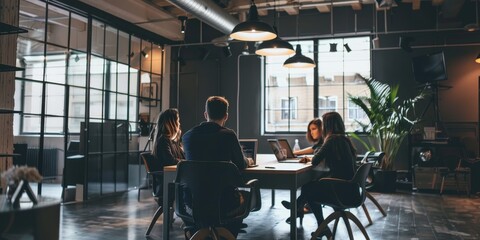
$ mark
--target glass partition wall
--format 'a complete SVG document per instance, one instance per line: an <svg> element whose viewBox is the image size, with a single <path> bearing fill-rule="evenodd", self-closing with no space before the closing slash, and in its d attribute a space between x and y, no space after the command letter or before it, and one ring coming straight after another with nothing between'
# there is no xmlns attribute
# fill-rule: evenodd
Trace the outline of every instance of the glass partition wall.
<svg viewBox="0 0 480 240"><path fill-rule="evenodd" d="M27 144L27 164L38 168L44 177L44 183L56 183L56 187L80 184L84 188L83 195L85 200L112 193L125 191L129 188L138 186L140 177L129 177L129 174L140 174L139 153L146 146L139 146L140 125L149 127L160 110L161 103L162 69L163 50L161 45L147 41L99 20L89 15L65 10L48 2L28 0L20 0L19 26L29 31L19 35L17 45L17 66L26 69L16 73L15 109L23 113L15 115L14 122L15 144ZM80 158L81 168L71 160ZM38 193L42 195L42 184L38 184ZM142 116L142 125L138 116Z"/></svg>

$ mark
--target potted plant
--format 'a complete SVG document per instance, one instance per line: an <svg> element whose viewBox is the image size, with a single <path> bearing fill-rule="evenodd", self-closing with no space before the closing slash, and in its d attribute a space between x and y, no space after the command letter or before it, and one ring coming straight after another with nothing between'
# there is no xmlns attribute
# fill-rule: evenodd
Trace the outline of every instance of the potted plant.
<svg viewBox="0 0 480 240"><path fill-rule="evenodd" d="M412 128L412 127L418 120L415 113L415 103L424 97L423 92L415 97L402 100L398 98L399 85L391 87L387 84L378 81L374 79L367 79L359 76L366 84L371 95L367 97L359 96L353 96L349 94L348 98L365 112L370 122L366 125L358 121L357 122L361 125L363 129L368 129L370 134L369 141L364 141L355 134L351 136L363 144L370 151L382 151L386 154L380 163L374 176L375 180L374 185L377 191L395 191L396 175L394 168L394 162L401 144Z"/></svg>

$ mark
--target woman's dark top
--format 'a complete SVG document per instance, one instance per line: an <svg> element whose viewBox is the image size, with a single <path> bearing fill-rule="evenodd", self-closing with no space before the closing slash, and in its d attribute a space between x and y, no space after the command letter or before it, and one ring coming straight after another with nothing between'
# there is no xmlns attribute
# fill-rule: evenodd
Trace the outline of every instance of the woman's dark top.
<svg viewBox="0 0 480 240"><path fill-rule="evenodd" d="M348 180L352 179L354 175L355 171L355 151L350 141L346 136L342 135L332 135L326 140L320 148L315 150L314 155L312 159L312 165L314 166L318 165L322 161L326 161L326 166L328 166L330 170L328 177L337 178Z"/></svg>
<svg viewBox="0 0 480 240"><path fill-rule="evenodd" d="M312 148L314 151L320 148L323 144L323 140L319 140L321 141L315 143L312 147Z"/></svg>
<svg viewBox="0 0 480 240"><path fill-rule="evenodd" d="M180 160L181 159L185 159L185 155L184 152L181 147L180 143L172 140L163 135L160 135L157 139L156 153L156 157L162 164L164 166L176 165Z"/></svg>

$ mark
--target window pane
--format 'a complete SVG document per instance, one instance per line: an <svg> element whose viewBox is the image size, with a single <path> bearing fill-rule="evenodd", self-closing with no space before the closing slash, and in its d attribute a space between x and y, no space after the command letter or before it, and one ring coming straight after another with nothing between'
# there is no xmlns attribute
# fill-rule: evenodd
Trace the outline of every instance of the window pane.
<svg viewBox="0 0 480 240"><path fill-rule="evenodd" d="M127 65L119 63L118 66L117 73L118 71L118 92L124 93L128 93L128 86L129 88L128 81L128 71L129 69Z"/></svg>
<svg viewBox="0 0 480 240"><path fill-rule="evenodd" d="M134 68L138 70L140 69L141 45L141 41L139 38L135 37L134 38L132 35L130 45L131 43L130 50L130 67Z"/></svg>
<svg viewBox="0 0 480 240"><path fill-rule="evenodd" d="M91 89L90 92L90 107L89 105L90 111L90 117L99 119L103 118L103 92L99 90Z"/></svg>
<svg viewBox="0 0 480 240"><path fill-rule="evenodd" d="M152 50L152 72L157 74L161 74L162 63L163 53L161 46L157 45L154 44Z"/></svg>
<svg viewBox="0 0 480 240"><path fill-rule="evenodd" d="M105 34L105 24L101 22L94 20L92 22L92 54L100 56L104 56L105 46L104 42Z"/></svg>
<svg viewBox="0 0 480 240"><path fill-rule="evenodd" d="M60 85L48 84L46 86L46 103L45 107L46 111L46 114L50 115L54 115L63 116L64 114L64 105L65 87ZM63 122L62 125L63 127Z"/></svg>
<svg viewBox="0 0 480 240"><path fill-rule="evenodd" d="M69 18L69 12L58 8L48 4L48 17L47 42L66 47L68 46L68 36Z"/></svg>
<svg viewBox="0 0 480 240"><path fill-rule="evenodd" d="M20 10L22 14L19 14L19 26L29 31L26 33L22 33L21 36L31 39L35 39L43 42L44 40L45 27L46 19L45 20L46 14L46 3L39 1L20 1Z"/></svg>
<svg viewBox="0 0 480 240"><path fill-rule="evenodd" d="M128 64L129 54L129 34L125 33L126 32L119 31L118 48L118 61L125 64Z"/></svg>
<svg viewBox="0 0 480 240"><path fill-rule="evenodd" d="M70 43L70 47L71 49L75 49L79 51L86 52L87 48L87 36L88 30L87 32L88 24L88 19L79 15L73 13L71 14ZM96 48L98 44L98 42L92 42L92 48ZM92 36L92 39L96 39L96 38ZM93 35L96 32L92 32ZM100 45L103 46L103 44Z"/></svg>
<svg viewBox="0 0 480 240"><path fill-rule="evenodd" d="M40 116L24 115L23 120L23 132L30 133L40 133L41 120Z"/></svg>
<svg viewBox="0 0 480 240"><path fill-rule="evenodd" d="M133 68L130 68L130 85L130 90L129 91L130 95L138 96L138 87L139 83L138 79L139 73L138 75L138 70Z"/></svg>
<svg viewBox="0 0 480 240"><path fill-rule="evenodd" d="M85 90L86 89L82 88L71 87L70 89L69 100L69 131L75 133L79 133L80 129L80 123L84 121L85 119L85 100L86 102L85 94Z"/></svg>
<svg viewBox="0 0 480 240"><path fill-rule="evenodd" d="M25 82L24 89L24 105L23 112L26 113L40 114L41 113L42 93L42 83L34 82Z"/></svg>
<svg viewBox="0 0 480 240"><path fill-rule="evenodd" d="M63 117L45 117L45 133L56 134L61 134L64 132L63 129Z"/></svg>
<svg viewBox="0 0 480 240"><path fill-rule="evenodd" d="M117 112L116 119L127 120L128 120L127 110L128 100L128 96L123 94L117 94L117 100L116 104Z"/></svg>
<svg viewBox="0 0 480 240"><path fill-rule="evenodd" d="M17 42L17 51L18 67L22 67L25 68L25 71L22 71L22 77L29 79L38 80L43 81L44 65L44 43L34 40L23 38L19 36Z"/></svg>
<svg viewBox="0 0 480 240"><path fill-rule="evenodd" d="M141 62L141 69L144 71L151 71L152 57L151 58L152 52L152 45L151 43L146 41L142 41L142 46L140 54Z"/></svg>
<svg viewBox="0 0 480 240"><path fill-rule="evenodd" d="M105 66L106 62L104 59L94 56L91 57L90 78L90 86L93 88L99 89L103 89L104 83L104 72L106 68Z"/></svg>
<svg viewBox="0 0 480 240"><path fill-rule="evenodd" d="M63 48L59 48L51 45L47 45L48 49L47 48L46 65L46 72L45 81L49 82L58 83L65 83L66 67L66 61L68 54L69 56L67 49Z"/></svg>
<svg viewBox="0 0 480 240"><path fill-rule="evenodd" d="M106 27L105 42L105 57L110 60L116 61L117 59L117 42L118 30L115 28L108 26Z"/></svg>
<svg viewBox="0 0 480 240"><path fill-rule="evenodd" d="M82 86L86 86L86 72L87 66L86 55L85 53L77 52L72 52L70 55L69 59L68 78L68 85Z"/></svg>
<svg viewBox="0 0 480 240"><path fill-rule="evenodd" d="M117 91L117 68L118 64L115 62L109 62L109 67L110 73L109 78L105 79L107 80L107 88L105 89L112 91Z"/></svg>

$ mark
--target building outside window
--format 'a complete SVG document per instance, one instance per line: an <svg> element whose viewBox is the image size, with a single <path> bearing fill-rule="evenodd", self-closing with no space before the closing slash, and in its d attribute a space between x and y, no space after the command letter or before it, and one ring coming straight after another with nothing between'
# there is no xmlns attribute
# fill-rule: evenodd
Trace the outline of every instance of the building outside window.
<svg viewBox="0 0 480 240"><path fill-rule="evenodd" d="M360 128L357 120L363 122L368 121L358 108L348 103L348 96L368 96L369 92L367 87L358 75L369 78L371 74L370 43L370 37L354 37L350 38L343 38L321 39L289 42L293 45L300 44L304 55L315 60L317 64L317 69L287 69L282 66L288 56L265 57L264 105L263 107L264 133L299 133L305 131L305 127L312 118L321 117L323 113L330 111L337 111L344 119L347 131L354 131ZM289 105L289 112L286 103L292 97L297 97L297 105ZM330 52L330 43L338 44L336 51ZM351 107L357 113L354 117L349 116ZM288 113L295 110L296 115L289 118ZM347 51L346 44L351 51Z"/></svg>
<svg viewBox="0 0 480 240"><path fill-rule="evenodd" d="M290 97L289 99L285 98L281 100L282 112L282 119L297 119L297 97Z"/></svg>

